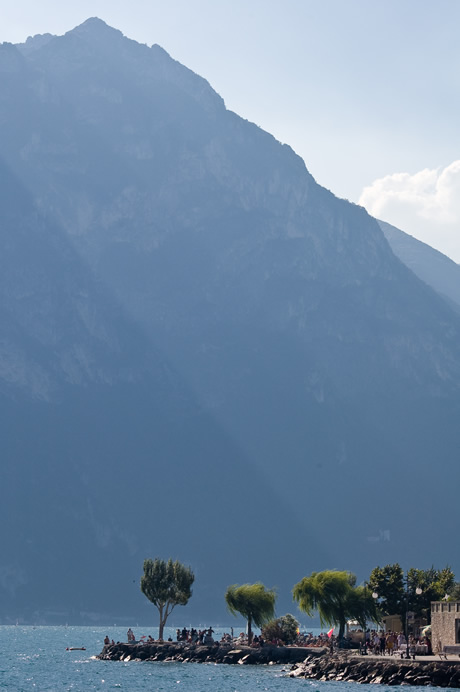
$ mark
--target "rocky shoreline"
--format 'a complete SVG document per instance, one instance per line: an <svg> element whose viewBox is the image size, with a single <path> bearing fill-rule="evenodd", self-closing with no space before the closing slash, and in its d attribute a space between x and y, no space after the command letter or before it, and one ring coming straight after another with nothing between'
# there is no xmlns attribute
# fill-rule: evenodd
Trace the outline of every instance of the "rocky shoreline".
<svg viewBox="0 0 460 692"><path fill-rule="evenodd" d="M460 661L418 661L383 658L364 658L353 652L339 651L333 654L324 648L285 647L267 646L257 648L218 643L211 645L192 644L184 642L157 642L150 644L132 644L120 643L105 646L97 658L101 660L122 661L144 661L151 662L166 661L249 665L266 664L278 664L290 666L289 677L313 679L320 681L346 681L370 684L433 686L460 688Z"/></svg>
<svg viewBox="0 0 460 692"><path fill-rule="evenodd" d="M326 655L319 657L308 656L304 662L294 665L289 675L291 677L313 679L321 681L347 681L370 684L401 685L434 686L460 688L460 661L425 661L399 660L395 657L378 659L361 657L354 654L340 652L334 655Z"/></svg>
<svg viewBox="0 0 460 692"><path fill-rule="evenodd" d="M97 658L102 660L121 661L147 661L151 662L164 661L233 664L279 664L292 665L305 661L307 655L313 658L320 656L324 653L325 649L308 650L302 647L274 646L266 645L261 648L255 648L230 644L216 643L212 645L203 645L184 642L157 642L150 644L132 644L120 643L105 646Z"/></svg>

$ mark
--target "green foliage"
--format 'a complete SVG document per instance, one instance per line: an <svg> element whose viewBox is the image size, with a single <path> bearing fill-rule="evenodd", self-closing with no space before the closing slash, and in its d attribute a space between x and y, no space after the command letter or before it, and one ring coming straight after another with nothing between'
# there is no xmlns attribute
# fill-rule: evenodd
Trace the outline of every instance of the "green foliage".
<svg viewBox="0 0 460 692"><path fill-rule="evenodd" d="M404 602L405 597L404 582L404 574L398 562L381 567L375 567L370 576L369 583L370 590L377 593L379 597L379 606L383 614L389 615L398 614L402 617L405 609Z"/></svg>
<svg viewBox="0 0 460 692"><path fill-rule="evenodd" d="M409 569L406 576L406 589L404 582L404 574L399 564L395 563L382 568L377 567L372 571L369 581L369 588L379 594L379 606L385 615L398 614L404 623L406 611L413 611L416 615L426 617L429 621L431 612L430 605L431 601L441 600L444 596L452 591L455 585L454 574L449 566L437 571L433 566L427 570L422 570L414 568ZM417 588L421 589L421 594L416 593Z"/></svg>
<svg viewBox="0 0 460 692"><path fill-rule="evenodd" d="M378 617L374 601L369 591L363 587L356 587L356 576L346 571L327 570L322 572L313 572L310 577L305 577L293 588L293 597L301 610L311 617L317 610L322 625L339 625L339 639L343 638L346 623L347 619L355 619L364 625L367 620L378 621Z"/></svg>
<svg viewBox="0 0 460 692"><path fill-rule="evenodd" d="M460 601L460 582L455 582L448 594L450 602L451 601Z"/></svg>
<svg viewBox="0 0 460 692"><path fill-rule="evenodd" d="M281 640L284 644L289 645L293 643L296 639L299 626L299 622L291 614L287 614L276 619L271 620L262 627L262 635L266 640L271 641L276 639Z"/></svg>
<svg viewBox="0 0 460 692"><path fill-rule="evenodd" d="M178 561L173 562L171 558L166 562L156 557L155 560L149 559L144 560L144 573L141 578L140 587L145 596L156 606L160 614L159 639L163 639L163 630L167 619L176 605L186 605L192 594L191 588L195 577L190 567L186 567Z"/></svg>
<svg viewBox="0 0 460 692"><path fill-rule="evenodd" d="M440 570L436 570L433 566L427 570L423 570L412 568L407 572L407 583L409 595L409 610L414 611L417 615L426 617L429 621L431 612L430 601L438 601L442 599L453 589L455 582L455 577L452 569L448 566ZM417 587L423 591L420 595L415 594Z"/></svg>
<svg viewBox="0 0 460 692"><path fill-rule="evenodd" d="M257 627L261 627L267 622L274 617L274 609L276 597L276 591L267 589L259 582L254 584L234 585L228 587L225 596L227 607L230 613L234 615L238 613L248 620L248 640L252 641L252 624L254 623Z"/></svg>
<svg viewBox="0 0 460 692"><path fill-rule="evenodd" d="M376 624L380 622L380 613L369 589L363 586L356 586L350 592L347 599L347 609L349 613L347 619L356 619L364 630L366 629L368 621L372 621Z"/></svg>

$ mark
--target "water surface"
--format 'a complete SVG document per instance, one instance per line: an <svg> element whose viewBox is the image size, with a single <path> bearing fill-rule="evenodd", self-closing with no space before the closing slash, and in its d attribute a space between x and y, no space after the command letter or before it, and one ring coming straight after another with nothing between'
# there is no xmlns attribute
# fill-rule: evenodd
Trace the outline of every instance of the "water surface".
<svg viewBox="0 0 460 692"><path fill-rule="evenodd" d="M129 692L186 690L190 692L249 692L262 691L279 692L283 691L308 692L389 692L390 688L383 686L357 685L353 683L308 681L288 678L283 666L252 666L156 662L120 662L100 661L94 658L102 649L105 634L117 641L126 641L126 628L0 626L0 689L15 692L31 691L42 692L70 691L75 692L122 690ZM87 651L66 651L67 647L85 646ZM215 636L219 638L223 630L216 628ZM137 637L145 633L133 628ZM414 692L428 689L411 687ZM167 634L173 635L174 630L167 630Z"/></svg>

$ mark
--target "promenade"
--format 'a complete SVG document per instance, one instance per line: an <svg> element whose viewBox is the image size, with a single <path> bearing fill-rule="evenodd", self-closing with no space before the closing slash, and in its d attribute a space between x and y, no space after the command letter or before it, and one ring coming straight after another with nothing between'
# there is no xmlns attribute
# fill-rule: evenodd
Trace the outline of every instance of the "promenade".
<svg viewBox="0 0 460 692"><path fill-rule="evenodd" d="M438 654L426 655L417 655L413 658L412 656L408 659L404 657L402 659L399 653L391 655L378 655L372 654L362 655L356 652L355 656L364 661L369 659L370 660L392 662L397 662L410 660L421 663L442 662L448 661L447 662L455 664L455 663L460 664L460 654L447 654L446 659L443 654L442 659Z"/></svg>
<svg viewBox="0 0 460 692"><path fill-rule="evenodd" d="M368 684L434 686L460 688L460 659L458 655L449 655L447 660L436 655L426 656L420 655L409 659L403 658L399 655L386 656L372 655L361 655L356 652L342 650L332 654L326 654L318 658L309 657L303 662L294 666L290 673L290 677L312 679L322 681L347 681Z"/></svg>

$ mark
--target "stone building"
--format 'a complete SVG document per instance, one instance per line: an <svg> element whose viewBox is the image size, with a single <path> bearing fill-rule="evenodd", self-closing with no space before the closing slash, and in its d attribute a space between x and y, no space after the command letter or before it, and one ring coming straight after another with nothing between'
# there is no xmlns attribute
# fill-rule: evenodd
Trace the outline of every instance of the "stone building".
<svg viewBox="0 0 460 692"><path fill-rule="evenodd" d="M419 637L423 627L427 624L426 619L416 616L414 612L409 611L406 615L405 619L405 626L402 619L400 615L388 615L382 617L383 628L385 632L407 632L405 627L406 624L408 634Z"/></svg>
<svg viewBox="0 0 460 692"><path fill-rule="evenodd" d="M387 615L382 617L382 622L384 626L384 632L399 632L403 631L403 626L400 615Z"/></svg>
<svg viewBox="0 0 460 692"><path fill-rule="evenodd" d="M457 646L460 652L460 601L440 601L431 603L431 636L433 651L441 651L447 646Z"/></svg>

